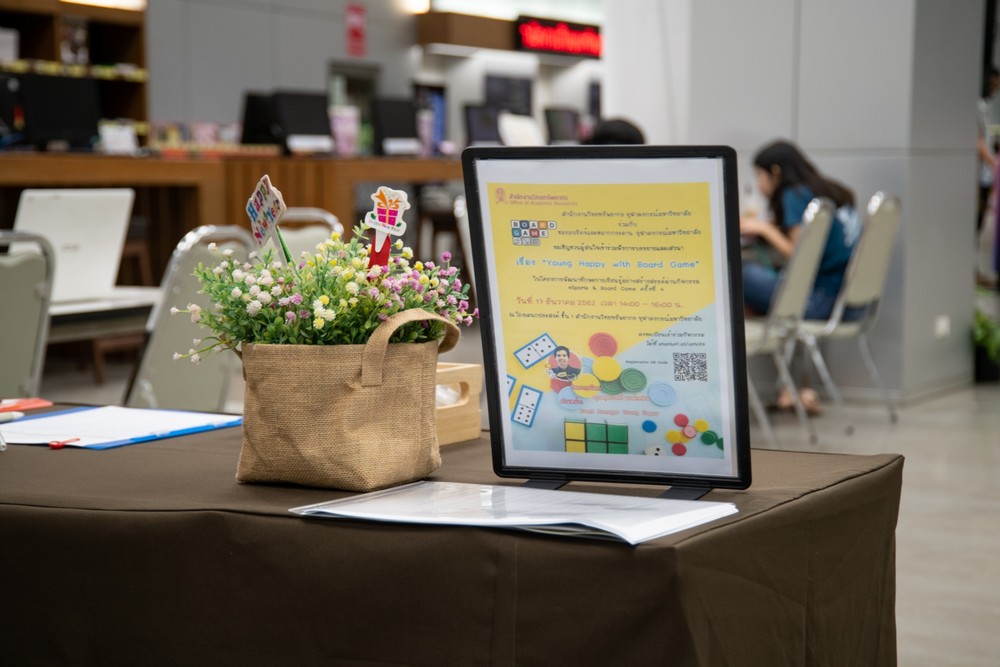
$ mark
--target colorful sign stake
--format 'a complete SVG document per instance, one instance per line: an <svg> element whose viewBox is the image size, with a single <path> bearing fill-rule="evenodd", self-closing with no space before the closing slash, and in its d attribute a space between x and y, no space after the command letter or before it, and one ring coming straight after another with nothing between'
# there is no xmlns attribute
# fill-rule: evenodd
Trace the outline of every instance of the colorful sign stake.
<svg viewBox="0 0 1000 667"><path fill-rule="evenodd" d="M410 208L407 195L404 191L391 189L381 185L371 198L375 203L375 208L366 214L363 227L375 229L375 237L370 247L369 266L388 266L389 252L392 244L389 236L401 236L406 231L406 224L402 218L403 212Z"/></svg>
<svg viewBox="0 0 1000 667"><path fill-rule="evenodd" d="M258 183L253 193L247 202L246 211L250 220L252 234L257 245L260 249L266 244L267 240L273 237L275 245L281 248L287 261L291 262L291 256L278 230L278 223L287 210L280 191L271 184L269 176L265 174Z"/></svg>

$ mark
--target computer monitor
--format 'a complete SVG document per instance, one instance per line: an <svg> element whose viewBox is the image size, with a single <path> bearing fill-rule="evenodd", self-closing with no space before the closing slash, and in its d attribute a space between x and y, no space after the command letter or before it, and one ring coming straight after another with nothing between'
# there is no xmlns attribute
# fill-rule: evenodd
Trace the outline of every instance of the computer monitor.
<svg viewBox="0 0 1000 667"><path fill-rule="evenodd" d="M288 153L332 153L334 145L329 115L329 104L326 94L320 92L282 91L273 92L271 103L274 116L273 130L275 137Z"/></svg>
<svg viewBox="0 0 1000 667"><path fill-rule="evenodd" d="M24 116L24 127L25 143L39 149L92 149L98 141L99 131L100 107L96 80L85 77L72 77L26 74L18 77L18 91Z"/></svg>
<svg viewBox="0 0 1000 667"><path fill-rule="evenodd" d="M372 113L375 153L379 155L418 155L422 148L417 130L416 113L416 105L412 99L404 98L376 98L373 102Z"/></svg>
<svg viewBox="0 0 1000 667"><path fill-rule="evenodd" d="M533 115L532 98L533 80L529 78L520 78L492 75L486 75L484 81L484 100L487 105L519 115Z"/></svg>
<svg viewBox="0 0 1000 667"><path fill-rule="evenodd" d="M544 112L549 144L555 145L578 144L579 140L578 132L579 112L571 108L546 108Z"/></svg>
<svg viewBox="0 0 1000 667"><path fill-rule="evenodd" d="M466 138L468 145L473 146L491 145L495 146L502 145L498 126L498 109L494 107L485 105L464 105Z"/></svg>
<svg viewBox="0 0 1000 667"><path fill-rule="evenodd" d="M275 135L275 119L272 96L268 93L254 92L246 92L243 99L241 144L256 145L279 144L281 143Z"/></svg>

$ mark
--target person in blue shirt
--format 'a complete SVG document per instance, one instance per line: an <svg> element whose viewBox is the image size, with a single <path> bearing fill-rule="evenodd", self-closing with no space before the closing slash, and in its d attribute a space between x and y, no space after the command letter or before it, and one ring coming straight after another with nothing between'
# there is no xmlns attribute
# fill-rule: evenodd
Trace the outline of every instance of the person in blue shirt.
<svg viewBox="0 0 1000 667"><path fill-rule="evenodd" d="M790 257L798 240L807 206L815 197L826 197L834 203L835 213L804 315L804 319L823 320L830 316L842 284L846 268L861 230L853 192L842 184L823 175L794 144L786 141L776 141L760 149L753 160L759 190L767 200L774 219L767 220L751 217L741 219L740 234L754 236L772 248L783 259ZM757 261L744 261L743 268L744 305L749 316L762 316L768 313L781 274L771 266ZM817 392L804 387L800 392L800 399L809 413L818 414L820 410ZM786 389L778 398L778 408L790 408L793 402ZM844 319L857 319L864 310L850 309L843 314Z"/></svg>
<svg viewBox="0 0 1000 667"><path fill-rule="evenodd" d="M805 319L825 319L829 317L841 287L845 271L861 229L853 192L842 184L821 174L796 145L786 141L776 141L762 148L753 160L759 190L768 200L773 219L743 218L740 224L741 234L754 236L771 247L785 260L792 254L799 235L806 207L815 197L826 197L832 201L836 209L829 234L805 313ZM779 274L774 268L757 262L745 262L743 266L744 303L749 315L766 316L778 282Z"/></svg>

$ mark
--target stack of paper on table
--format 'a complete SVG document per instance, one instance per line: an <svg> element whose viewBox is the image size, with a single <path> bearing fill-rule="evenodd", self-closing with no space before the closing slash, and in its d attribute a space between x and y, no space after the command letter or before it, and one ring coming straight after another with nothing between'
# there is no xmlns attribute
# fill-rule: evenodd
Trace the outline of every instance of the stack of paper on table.
<svg viewBox="0 0 1000 667"><path fill-rule="evenodd" d="M733 503L666 499L505 486L423 481L375 492L291 509L294 513L314 517L347 518L391 522L512 528L548 533L620 539L632 545L706 523L738 512Z"/></svg>

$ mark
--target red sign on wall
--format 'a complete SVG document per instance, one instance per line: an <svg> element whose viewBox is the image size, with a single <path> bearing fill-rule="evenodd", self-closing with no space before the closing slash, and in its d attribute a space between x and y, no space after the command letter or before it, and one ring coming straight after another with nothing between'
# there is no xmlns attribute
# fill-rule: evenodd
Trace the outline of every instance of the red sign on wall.
<svg viewBox="0 0 1000 667"><path fill-rule="evenodd" d="M364 57L366 54L366 40L367 26L366 11L364 6L360 4L348 4L345 8L346 42L346 51L347 55L357 57Z"/></svg>
<svg viewBox="0 0 1000 667"><path fill-rule="evenodd" d="M516 45L519 50L562 54L585 57L600 58L602 47L600 31L598 26L565 22L524 16L519 16L516 22Z"/></svg>

